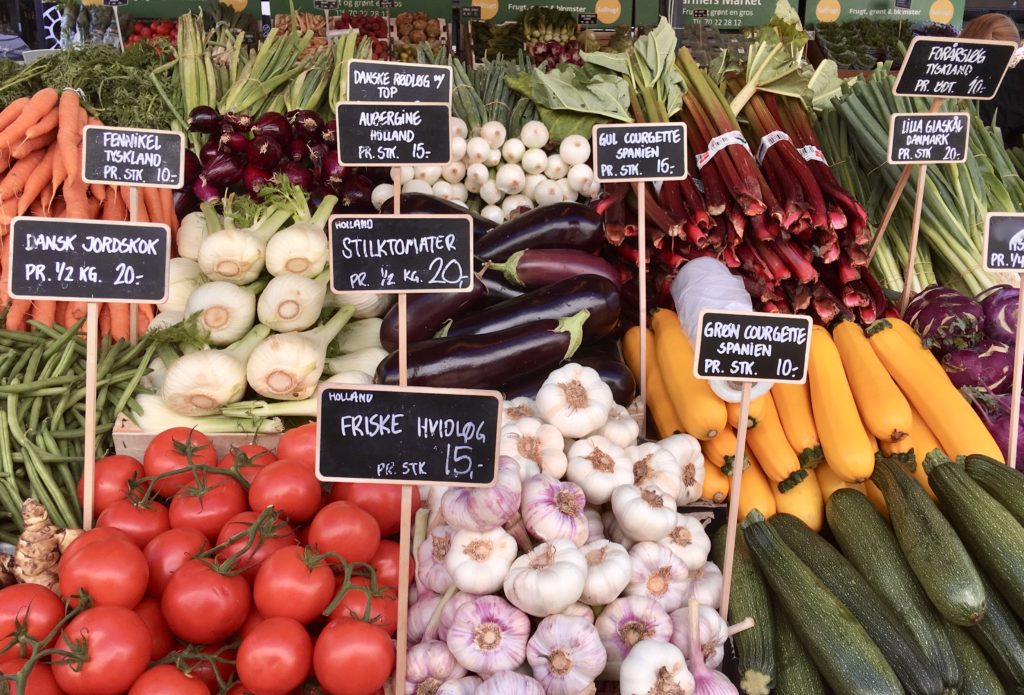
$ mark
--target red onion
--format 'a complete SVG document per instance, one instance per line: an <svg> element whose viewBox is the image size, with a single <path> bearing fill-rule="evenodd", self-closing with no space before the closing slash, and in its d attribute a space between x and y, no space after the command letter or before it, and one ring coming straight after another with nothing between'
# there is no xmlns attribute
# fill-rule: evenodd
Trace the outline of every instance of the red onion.
<svg viewBox="0 0 1024 695"><path fill-rule="evenodd" d="M261 168L252 164L249 164L244 167L242 174L243 185L249 193L256 195L262 187L272 182L274 176L271 172Z"/></svg>
<svg viewBox="0 0 1024 695"><path fill-rule="evenodd" d="M300 139L294 139L288 143L285 149L286 156L293 162L300 162L309 154L309 150L306 144L306 142Z"/></svg>
<svg viewBox="0 0 1024 695"><path fill-rule="evenodd" d="M332 119L326 123L322 132L321 135L323 142L333 145L337 143L337 121Z"/></svg>
<svg viewBox="0 0 1024 695"><path fill-rule="evenodd" d="M197 200L191 186L173 191L172 197L175 213L179 220L184 218L188 214L198 209ZM197 175L196 181L199 180Z"/></svg>
<svg viewBox="0 0 1024 695"><path fill-rule="evenodd" d="M221 135L219 141L219 148L221 152L244 153L248 145L249 141L244 134L236 132L226 132Z"/></svg>
<svg viewBox="0 0 1024 695"><path fill-rule="evenodd" d="M321 139L321 135L325 125L323 119L315 112L307 110L303 110L296 113L290 121L295 131L295 136L307 142L316 142Z"/></svg>
<svg viewBox="0 0 1024 695"><path fill-rule="evenodd" d="M292 128L285 116L274 112L269 112L262 115L253 123L252 132L258 136L264 135L273 138L283 145L287 144L292 139Z"/></svg>
<svg viewBox="0 0 1024 695"><path fill-rule="evenodd" d="M371 198L373 183L366 177L360 174L349 173L336 188L338 189L339 205L349 212L373 212Z"/></svg>
<svg viewBox="0 0 1024 695"><path fill-rule="evenodd" d="M329 195L334 195L334 193L331 189L321 185L310 191L309 206L313 209L319 208L325 198Z"/></svg>
<svg viewBox="0 0 1024 695"><path fill-rule="evenodd" d="M210 182L216 185L230 185L239 181L242 175L242 165L238 158L232 155L225 153L218 153L215 157L210 160L205 167L203 173Z"/></svg>
<svg viewBox="0 0 1024 695"><path fill-rule="evenodd" d="M221 190L216 186L209 182L205 174L201 174L196 180L193 186L193 192L198 199L202 202L214 202L219 200L221 196Z"/></svg>
<svg viewBox="0 0 1024 695"><path fill-rule="evenodd" d="M201 172L203 167L203 163L199 157L191 150L186 150L184 158L184 183L186 187L191 186Z"/></svg>
<svg viewBox="0 0 1024 695"><path fill-rule="evenodd" d="M339 186L347 175L348 169L340 163L338 153L336 149L330 149L324 159L320 179L323 184L333 188Z"/></svg>
<svg viewBox="0 0 1024 695"><path fill-rule="evenodd" d="M310 146L310 159L312 166L314 178L319 180L322 174L324 158L326 157L329 151L328 146L322 143Z"/></svg>
<svg viewBox="0 0 1024 695"><path fill-rule="evenodd" d="M295 185L303 189L304 191L312 189L315 183L313 175L310 169L295 162L286 162L280 171Z"/></svg>
<svg viewBox="0 0 1024 695"><path fill-rule="evenodd" d="M266 135L260 135L247 143L246 154L249 163L261 168L272 170L277 166L283 155L283 149L280 143L275 139Z"/></svg>
<svg viewBox="0 0 1024 695"><path fill-rule="evenodd" d="M199 155L200 163L204 166L215 156L220 152L219 146L219 142L217 139L213 139L202 146Z"/></svg>
<svg viewBox="0 0 1024 695"><path fill-rule="evenodd" d="M209 133L213 133L217 131L221 123L221 117L211 106L196 106L190 113L187 120L189 131L194 132Z"/></svg>
<svg viewBox="0 0 1024 695"><path fill-rule="evenodd" d="M241 133L248 132L251 128L253 124L253 119L249 116L245 114L229 113L224 115L224 121L232 126L235 131Z"/></svg>

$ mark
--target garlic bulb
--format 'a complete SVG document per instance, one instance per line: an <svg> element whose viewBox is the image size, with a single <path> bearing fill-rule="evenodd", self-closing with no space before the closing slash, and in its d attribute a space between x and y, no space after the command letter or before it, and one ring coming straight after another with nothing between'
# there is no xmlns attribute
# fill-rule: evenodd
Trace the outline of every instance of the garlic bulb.
<svg viewBox="0 0 1024 695"><path fill-rule="evenodd" d="M603 436L596 435L577 440L569 450L566 478L579 485L583 490L589 503L598 505L607 503L611 498L613 490L622 485L628 485L633 482L633 463L624 450Z"/></svg>
<svg viewBox="0 0 1024 695"><path fill-rule="evenodd" d="M538 418L535 402L531 398L521 396L507 401L503 404L502 423L514 423L523 418Z"/></svg>
<svg viewBox="0 0 1024 695"><path fill-rule="evenodd" d="M434 613L440 606L444 596L429 593L420 595L415 604L410 603L407 625L409 644L417 644L423 641L438 640L438 627L437 622L433 620Z"/></svg>
<svg viewBox="0 0 1024 695"><path fill-rule="evenodd" d="M624 660L621 667L620 688L621 695L647 695L651 693L672 693L676 695L691 695L695 687L695 681L687 666L682 652L675 646L664 642L646 641L637 645Z"/></svg>
<svg viewBox="0 0 1024 695"><path fill-rule="evenodd" d="M528 616L498 596L483 596L461 607L457 612L446 639L449 649L463 668L485 677L503 671L511 671L524 662L530 629L530 624Z"/></svg>
<svg viewBox="0 0 1024 695"><path fill-rule="evenodd" d="M260 322L278 332L301 331L309 328L315 324L320 317L326 295L328 276L324 274L315 278L308 278L300 275L284 273L272 278L260 295L256 308Z"/></svg>
<svg viewBox="0 0 1024 695"><path fill-rule="evenodd" d="M441 502L441 510L446 522L454 528L476 531L486 531L503 526L518 513L521 502L522 485L519 474L519 467L511 457L500 456L496 484L491 487L452 487L443 496Z"/></svg>
<svg viewBox="0 0 1024 695"><path fill-rule="evenodd" d="M602 673L607 661L607 655L596 628L584 618L579 618L555 615L541 621L527 645L527 659L535 677L543 687L546 695L578 695Z"/></svg>
<svg viewBox="0 0 1024 695"><path fill-rule="evenodd" d="M513 562L503 585L505 595L512 604L530 615L541 617L559 613L580 599L587 575L587 562L577 546L571 540L556 539L539 545Z"/></svg>
<svg viewBox="0 0 1024 695"><path fill-rule="evenodd" d="M625 485L617 488L612 495L611 504L615 519L622 530L627 536L636 541L657 541L667 535L675 525L676 513L674 498L653 484L640 487L633 485Z"/></svg>
<svg viewBox="0 0 1024 695"><path fill-rule="evenodd" d="M535 679L516 672L504 671L493 675L482 683L476 690L476 695L533 695L545 695L545 691Z"/></svg>
<svg viewBox="0 0 1024 695"><path fill-rule="evenodd" d="M624 449L635 444L639 435L639 425L626 408L614 402L610 409L608 419L598 433L617 446Z"/></svg>
<svg viewBox="0 0 1024 695"><path fill-rule="evenodd" d="M690 587L688 576L688 570L683 562L668 549L656 543L646 541L635 544L629 551L632 565L632 572L630 582L626 589L626 595L639 595L648 597L654 600L668 613L681 607L688 598L687 592Z"/></svg>
<svg viewBox="0 0 1024 695"><path fill-rule="evenodd" d="M689 570L699 570L706 564L711 547L711 542L701 522L695 517L683 514L677 514L675 526L668 535L657 542L667 548L674 554L681 559Z"/></svg>
<svg viewBox="0 0 1024 695"><path fill-rule="evenodd" d="M603 677L615 679L619 677L623 661L636 646L644 641L667 642L672 634L672 622L668 614L654 601L648 598L639 596L629 596L619 598L608 604L595 621L595 625L607 653L607 661Z"/></svg>
<svg viewBox="0 0 1024 695"><path fill-rule="evenodd" d="M576 546L582 546L588 537L588 524L583 512L586 501L583 491L577 484L563 481L541 474L531 478L524 483L522 491L522 517L526 528L532 536L543 541L549 541L560 538L570 539Z"/></svg>
<svg viewBox="0 0 1024 695"><path fill-rule="evenodd" d="M696 570L691 569L688 576L689 582L688 598L692 598L696 600L702 605L710 606L716 609L720 606L723 587L723 576L721 571L713 562L707 562L700 568Z"/></svg>
<svg viewBox="0 0 1024 695"><path fill-rule="evenodd" d="M586 436L600 429L607 422L610 409L614 401L610 387L602 381L596 370L576 364L568 364L552 372L548 377L538 392L536 400L538 411L545 420L556 427L564 436L578 438Z"/></svg>
<svg viewBox="0 0 1024 695"><path fill-rule="evenodd" d="M681 468L681 487L677 499L677 504L684 505L700 499L704 481L704 466L705 462L699 440L687 434L674 434L658 442L659 446L671 453L679 464Z"/></svg>
<svg viewBox="0 0 1024 695"><path fill-rule="evenodd" d="M698 629L699 647L707 666L711 668L716 668L721 664L724 658L724 646L729 637L729 627L716 610L708 606L700 605L698 611ZM686 654L690 654L690 609L688 605L684 606L670 613L673 624L673 634L670 641Z"/></svg>
<svg viewBox="0 0 1024 695"><path fill-rule="evenodd" d="M605 539L586 544L581 550L587 562L587 574L582 595L580 599L583 603L593 606L602 606L615 600L629 584L632 576L632 560L625 547Z"/></svg>
<svg viewBox="0 0 1024 695"><path fill-rule="evenodd" d="M633 463L634 484L640 486L654 484L671 497L674 505L680 490L682 482L681 467L672 454L655 443L645 443L634 447L626 448L625 453Z"/></svg>
<svg viewBox="0 0 1024 695"><path fill-rule="evenodd" d="M500 589L513 561L517 555L517 544L512 536L500 528L485 532L476 532L464 530L457 531L452 538L451 546L446 556L446 566L453 579L454 584L459 590L476 594L490 594Z"/></svg>
<svg viewBox="0 0 1024 695"><path fill-rule="evenodd" d="M580 618L587 620L588 624L593 625L595 620L594 609L590 606L580 602L573 604L557 615Z"/></svg>
<svg viewBox="0 0 1024 695"><path fill-rule="evenodd" d="M406 695L414 695L418 693L434 691L445 681L466 676L466 671L455 659L444 642L433 640L414 645L408 650L405 689Z"/></svg>
<svg viewBox="0 0 1024 695"><path fill-rule="evenodd" d="M588 530L588 536L586 542L587 545L598 540L603 540L605 537L603 522L600 511L593 507L588 506L584 510L584 514L587 520Z"/></svg>
<svg viewBox="0 0 1024 695"><path fill-rule="evenodd" d="M452 578L447 568L445 560L457 529L444 525L440 525L430 530L426 537L417 550L415 573L417 584L435 593L444 593L452 584Z"/></svg>
<svg viewBox="0 0 1024 695"><path fill-rule="evenodd" d="M607 539L621 545L628 550L636 541L628 537L622 530L618 523L612 510L609 509L602 513L602 518L603 528Z"/></svg>
<svg viewBox="0 0 1024 695"><path fill-rule="evenodd" d="M502 427L499 449L500 454L514 459L524 471L536 470L559 479L566 473L566 457L563 450L564 442L559 430L532 417L523 417L510 424L506 424Z"/></svg>
<svg viewBox="0 0 1024 695"><path fill-rule="evenodd" d="M252 328L256 314L256 294L252 288L240 287L228 282L214 281L197 286L189 297L184 310L184 315L189 316L198 313L198 325L209 334L210 345L223 346L239 340Z"/></svg>
<svg viewBox="0 0 1024 695"><path fill-rule="evenodd" d="M440 685L434 695L474 695L476 690L483 681L479 677L473 676L466 676L464 677L447 681Z"/></svg>
<svg viewBox="0 0 1024 695"><path fill-rule="evenodd" d="M448 601L444 603L440 613L439 620L438 633L440 640L446 640L448 632L455 619L456 614L461 607L478 599L479 595L459 591L455 593Z"/></svg>

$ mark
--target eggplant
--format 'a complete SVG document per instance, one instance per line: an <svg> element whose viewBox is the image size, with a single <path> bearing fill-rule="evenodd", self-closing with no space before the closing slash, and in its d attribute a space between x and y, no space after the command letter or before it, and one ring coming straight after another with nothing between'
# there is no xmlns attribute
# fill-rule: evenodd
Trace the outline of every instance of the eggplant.
<svg viewBox="0 0 1024 695"><path fill-rule="evenodd" d="M583 327L589 314L584 310L564 319L545 319L497 332L474 336L428 340L411 345L408 350L408 384L413 385L446 388L494 388L512 380L523 372L523 365L528 364L539 370L550 370L572 357L582 338ZM399 380L399 361L397 352L392 352L377 368L376 383L397 384Z"/></svg>
<svg viewBox="0 0 1024 695"><path fill-rule="evenodd" d="M525 294L522 288L514 286L507 282L501 273L486 266L478 264L477 275L486 287L486 295L483 303L497 303L519 297Z"/></svg>
<svg viewBox="0 0 1024 695"><path fill-rule="evenodd" d="M416 293L408 295L407 304L407 341L409 345L429 339L441 329L446 321L473 307L484 295L486 291L484 283L475 276L470 292L426 293ZM380 329L380 340L383 348L390 351L397 350L399 324L397 304L392 306L384 317Z"/></svg>
<svg viewBox="0 0 1024 695"><path fill-rule="evenodd" d="M607 357L577 357L572 362L594 368L612 391L614 400L624 407L628 407L637 396L637 384L631 372L622 361ZM533 372L499 388L507 399L523 396L534 399L548 376L550 369Z"/></svg>
<svg viewBox="0 0 1024 695"><path fill-rule="evenodd" d="M590 315L584 326L584 340L598 340L612 331L617 324L620 312L619 294L614 285L603 277L592 275L582 275L555 283L513 299L506 300L462 317L456 315L441 332L445 338L496 332L542 319L555 319L571 315L583 309L589 310Z"/></svg>
<svg viewBox="0 0 1024 695"><path fill-rule="evenodd" d="M402 193L400 209L402 213L415 214L447 214L470 215L473 221L472 226L474 239L479 239L487 232L496 227L496 223L452 202L432 195L421 193ZM380 213L391 214L393 210L394 199L390 198L383 203Z"/></svg>
<svg viewBox="0 0 1024 695"><path fill-rule="evenodd" d="M549 248L570 248L592 252L597 250L603 241L602 216L591 207L578 203L563 202L533 209L497 226L476 242L475 253L486 260L503 262L516 252L528 249Z"/></svg>
<svg viewBox="0 0 1024 695"><path fill-rule="evenodd" d="M621 277L618 271L612 264L600 257L587 252L573 249L562 249L542 248L516 251L503 263L491 263L491 269L500 272L511 284L529 289L536 289L569 278L586 274L602 276L608 280L618 289L621 285Z"/></svg>

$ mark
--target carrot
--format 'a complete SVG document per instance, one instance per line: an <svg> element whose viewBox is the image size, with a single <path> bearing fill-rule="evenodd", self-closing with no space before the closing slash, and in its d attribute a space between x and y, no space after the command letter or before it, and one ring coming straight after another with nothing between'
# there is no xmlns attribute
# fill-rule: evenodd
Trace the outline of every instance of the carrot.
<svg viewBox="0 0 1024 695"><path fill-rule="evenodd" d="M0 309L6 306L10 299L8 287L9 263L7 258L6 243L6 237L0 237Z"/></svg>
<svg viewBox="0 0 1024 695"><path fill-rule="evenodd" d="M24 139L10 150L11 157L16 160L21 160L33 152L43 150L56 140L56 133L52 130L38 137L29 139Z"/></svg>
<svg viewBox="0 0 1024 695"><path fill-rule="evenodd" d="M179 226L179 221L174 206L172 189L163 188L159 189L160 195L160 199L163 211L162 216L163 219L169 226L173 236L177 231Z"/></svg>
<svg viewBox="0 0 1024 695"><path fill-rule="evenodd" d="M120 192L119 187L111 187L104 204L105 206L104 218L113 221L126 221L128 218L128 211ZM108 214L107 210L107 205L110 209Z"/></svg>
<svg viewBox="0 0 1024 695"><path fill-rule="evenodd" d="M80 136L80 103L78 93L70 89L66 89L61 94L58 108L59 114L59 119L57 139L61 156L63 160L63 168L68 176L78 171L80 163L76 161L77 151L77 143Z"/></svg>
<svg viewBox="0 0 1024 695"><path fill-rule="evenodd" d="M54 324L65 328L68 326L63 322L65 321L66 307L67 302L56 302L56 307L54 319Z"/></svg>
<svg viewBox="0 0 1024 695"><path fill-rule="evenodd" d="M88 219L100 219L102 206L102 202L94 198L88 198L87 203L89 216Z"/></svg>
<svg viewBox="0 0 1024 695"><path fill-rule="evenodd" d="M163 213L162 206L158 189L149 187L140 188L140 201L143 201L150 222L168 224L167 220L163 218Z"/></svg>
<svg viewBox="0 0 1024 695"><path fill-rule="evenodd" d="M44 88L31 97L21 113L15 120L0 133L0 149L10 148L15 143L24 138L28 129L44 118L46 114L57 105L59 97L55 89L49 88Z"/></svg>
<svg viewBox="0 0 1024 695"><path fill-rule="evenodd" d="M0 133L17 120L30 100L29 97L22 97L13 101L2 111L0 111Z"/></svg>
<svg viewBox="0 0 1024 695"><path fill-rule="evenodd" d="M28 128L25 133L25 138L35 138L54 130L58 124L58 113L57 109L51 109L43 118L33 125Z"/></svg>
<svg viewBox="0 0 1024 695"><path fill-rule="evenodd" d="M64 164L63 156L60 150L61 142L58 136L57 145L58 149L57 154L53 162L53 168L51 176L51 196L48 205L52 206L54 198L66 178L67 173Z"/></svg>
<svg viewBox="0 0 1024 695"><path fill-rule="evenodd" d="M109 307L109 314L110 322L109 331L112 341L122 340L128 340L130 336L130 305L122 303L112 303L103 305L105 308Z"/></svg>
<svg viewBox="0 0 1024 695"><path fill-rule="evenodd" d="M8 198L14 196L20 196L31 173L42 161L45 155L44 151L35 151L25 158L20 160L8 171L0 185L0 198Z"/></svg>
<svg viewBox="0 0 1024 695"><path fill-rule="evenodd" d="M40 195L48 184L51 176L53 161L56 154L56 145L51 145L46 151L41 162L29 175L18 203L18 215L23 214Z"/></svg>
<svg viewBox="0 0 1024 695"><path fill-rule="evenodd" d="M46 216L49 214L51 202L53 197L53 193L49 182L47 182L34 204L38 203L44 214L41 216ZM60 158L55 156L55 160Z"/></svg>
<svg viewBox="0 0 1024 695"><path fill-rule="evenodd" d="M88 306L86 302L78 301L70 301L66 303L64 321L64 325L69 326L73 325L86 316L88 310ZM84 333L84 323L82 330Z"/></svg>
<svg viewBox="0 0 1024 695"><path fill-rule="evenodd" d="M140 336L146 333L150 324L155 316L155 305L151 304L139 304L138 328L138 333Z"/></svg>
<svg viewBox="0 0 1024 695"><path fill-rule="evenodd" d="M10 308L6 317L5 328L8 330L19 330L24 331L27 327L27 322L32 303L30 300L16 299L11 302Z"/></svg>
<svg viewBox="0 0 1024 695"><path fill-rule="evenodd" d="M66 207L66 203L63 197L58 197L51 205L49 213L50 217L57 218L65 217Z"/></svg>
<svg viewBox="0 0 1024 695"><path fill-rule="evenodd" d="M146 205L145 196L140 192L147 189L139 189L140 193L136 197L136 218L134 221L145 223L151 222L150 213ZM124 200L130 211L130 204L131 189L127 186L121 187Z"/></svg>
<svg viewBox="0 0 1024 695"><path fill-rule="evenodd" d="M111 321L110 304L105 303L101 304L98 320L99 335L104 336L110 334L111 330Z"/></svg>
<svg viewBox="0 0 1024 695"><path fill-rule="evenodd" d="M50 326L54 325L57 307L57 302L52 300L36 300L33 302L32 313L34 319L46 325Z"/></svg>
<svg viewBox="0 0 1024 695"><path fill-rule="evenodd" d="M0 200L0 225L6 226L10 224L14 216L16 216L18 209L18 198L14 197Z"/></svg>
<svg viewBox="0 0 1024 695"><path fill-rule="evenodd" d="M44 217L48 216L48 211L44 208L45 202L45 196L42 195L36 198L31 204L28 209L28 214L34 217Z"/></svg>

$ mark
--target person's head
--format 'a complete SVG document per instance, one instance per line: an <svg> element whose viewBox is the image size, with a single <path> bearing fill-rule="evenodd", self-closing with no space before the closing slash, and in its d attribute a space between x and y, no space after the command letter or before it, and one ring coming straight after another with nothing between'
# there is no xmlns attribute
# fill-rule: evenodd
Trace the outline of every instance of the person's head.
<svg viewBox="0 0 1024 695"><path fill-rule="evenodd" d="M1006 15L998 13L988 13L969 22L959 36L963 38L976 39L990 41L1007 41L1020 44L1020 34L1014 21Z"/></svg>

